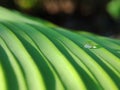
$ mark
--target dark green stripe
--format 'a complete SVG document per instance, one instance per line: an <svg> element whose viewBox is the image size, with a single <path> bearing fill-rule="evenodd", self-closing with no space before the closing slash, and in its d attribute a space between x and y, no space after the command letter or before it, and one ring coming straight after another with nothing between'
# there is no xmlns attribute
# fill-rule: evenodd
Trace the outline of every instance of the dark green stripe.
<svg viewBox="0 0 120 90"><path fill-rule="evenodd" d="M83 42L79 42L84 38L80 38L80 36L72 34L73 33L58 31L63 34L70 39L75 43L78 45L90 56L104 69L113 80L120 89L120 85L119 81L120 83L120 78L108 67L94 54L90 51L88 51L90 50L83 47ZM73 37L74 37L74 38L73 39ZM79 38L81 39L78 39ZM80 41L77 41L78 40Z"/></svg>
<svg viewBox="0 0 120 90"><path fill-rule="evenodd" d="M107 49L108 51L112 53L119 58L120 58L120 53L117 52L120 51L120 48L119 50L115 49L112 48L113 47L115 46L111 46L111 48L108 46L109 45L111 44L105 44L106 41L109 41L107 40L103 40L96 37L96 38L91 37L93 36L82 35L85 37L89 39L94 41L95 42L99 44L103 47ZM112 43L111 41L110 43ZM114 42L114 44L115 44L115 43Z"/></svg>
<svg viewBox="0 0 120 90"><path fill-rule="evenodd" d="M18 81L17 83L17 78L13 69L10 63L9 58L6 53L4 49L0 46L0 57L1 63L3 67L4 71L7 84L8 88L7 86L8 90L19 90Z"/></svg>
<svg viewBox="0 0 120 90"><path fill-rule="evenodd" d="M68 56L70 56L69 52L68 53L66 49L67 48L67 45L66 48L63 47L62 44L55 39L53 39L53 36L56 36L57 39L57 35L55 35L56 33L55 34L54 31L49 29L50 31L47 32L47 35L46 32L48 30L48 28L42 28L42 27L39 27L37 26L37 29L40 29L41 32L44 33L45 36L47 36L55 44L61 52L64 52L64 54L73 65L75 68L79 73L81 75L81 73L84 73L82 72L82 68L80 70L78 68L80 68L80 66L75 63L72 57L70 57L68 58ZM67 38L71 40L84 49L86 52L89 52L86 54L91 55L93 59L94 58L95 59L96 57L97 63L98 63L98 61L102 61L96 56L91 52L88 49L86 49L83 47L83 42L80 43L80 41L78 41L76 39L78 39L78 37L75 38L74 35L72 36L72 33L71 33L71 36L69 35L70 37ZM105 70L107 71L107 73L109 72L109 75L113 78L114 78L114 80L117 80L116 83L118 83L120 81L120 79L118 79L118 77L116 77L116 75L114 73L112 73L112 70L109 69L103 62L99 62L100 65L103 66ZM28 42L26 43L26 40L25 39L23 40L23 38L18 35L17 35L20 40L23 40L22 42L24 44L24 46L26 46L30 44ZM31 46L29 46L29 48L27 47L26 48L28 48L27 50L28 50L28 52L31 52L32 50L35 49L34 47L32 47L32 45ZM34 49L31 49L31 51L29 51L29 48L31 48L31 47ZM92 86L88 86L90 89L91 87L93 88ZM38 53L36 49L35 52ZM36 28L36 26L32 26ZM100 64L100 63L102 63L103 65ZM68 33L65 33L65 34L68 34ZM111 74L110 74L110 71L111 71ZM29 37L31 38L32 36ZM118 84L119 87L120 85ZM46 31L44 32L44 30ZM64 35L66 37L66 35ZM84 72L85 74L87 74ZM85 75L83 74L83 76ZM63 36L63 33L62 33ZM49 34L48 33L49 32ZM46 30L45 29L46 29ZM61 31L60 32L61 32ZM58 35L59 36L59 35ZM59 38L59 37L58 37ZM80 37L79 37L80 38ZM21 39L20 38L21 38ZM82 38L83 39L83 38ZM89 53L89 54L88 53ZM31 55L32 56L32 55ZM106 69L105 68L106 68ZM107 70L108 69L108 70ZM86 76L85 76L86 77ZM86 79L86 78L85 78ZM118 80L117 79L118 79ZM89 82L90 83L90 82Z"/></svg>
<svg viewBox="0 0 120 90"><path fill-rule="evenodd" d="M65 46L65 44L61 41L61 43L60 43L60 41L59 42L54 42L58 49L65 55L66 58L69 60L69 61L74 67L76 69L80 76L81 76L82 79L88 90L92 90L95 89L95 90L99 88L101 88L99 85L96 84L88 74L86 73L86 71L84 71L84 69L81 66L76 63L75 60L70 56L69 52L66 50L69 49L70 52L70 49L67 46ZM78 58L73 52L71 51L72 54ZM64 46L62 44L64 44ZM63 43L61 44L61 43ZM64 47L65 46L65 47Z"/></svg>
<svg viewBox="0 0 120 90"><path fill-rule="evenodd" d="M24 69L24 66L23 68L20 62L13 52L12 53L11 49L8 48L10 52L11 52L15 59L20 68L22 72L23 77L27 88L29 90L28 87L27 81ZM5 26L4 24L6 22L2 23L4 22L0 22L1 25L4 25L4 26L4 27L8 28L6 24ZM6 46L8 47L7 43ZM10 28L9 27L9 29L10 29Z"/></svg>
<svg viewBox="0 0 120 90"><path fill-rule="evenodd" d="M60 42L61 41L56 40L57 38L58 37L59 37L58 33L56 33L56 32L52 30L48 30L44 28L40 28L36 26L32 26L35 28L36 28L51 40L55 45L65 56L74 67L82 78L85 83L88 90L91 90L100 88L101 87L97 85L89 76L82 68L78 65L70 55L69 53Z"/></svg>
<svg viewBox="0 0 120 90"><path fill-rule="evenodd" d="M8 27L12 32L13 30L13 32L22 43L26 49L33 59L40 71L42 75L46 85L47 90L55 90L55 79L52 72L47 64L43 58L37 50L27 41L22 37L20 36L22 35L18 35L20 34L16 32L16 30L20 29L15 26L17 25L12 25L9 23L4 23L4 25ZM25 68L24 66L23 68ZM30 37L31 39L31 36Z"/></svg>
<svg viewBox="0 0 120 90"><path fill-rule="evenodd" d="M47 90L51 89L49 90L55 90L55 79L52 72L47 64L43 58L35 48L29 43L24 39L20 37L19 38L23 44L24 46L31 56L39 69L45 82Z"/></svg>
<svg viewBox="0 0 120 90"><path fill-rule="evenodd" d="M105 37L96 35L92 35L100 39L109 41L114 43L118 45L120 45L120 40L118 39L111 38L109 37ZM83 35L87 35L85 34L83 34ZM82 35L82 34L81 34L81 35Z"/></svg>
<svg viewBox="0 0 120 90"><path fill-rule="evenodd" d="M66 88L61 79L58 73L58 72L52 64L44 54L40 49L39 50L42 54L47 60L48 63L49 61L49 63L54 70L54 71L61 82L64 88L66 89ZM22 27L17 24L12 24L18 27L24 31L31 39L38 48L39 48L35 41L34 42L33 38L30 33L31 33L31 32L24 30L26 29ZM36 29L32 29L32 27L25 24L23 25L21 26L23 26L33 30L36 30L37 31ZM47 84L52 84L54 83L51 83L51 82ZM51 87L52 85L49 85L51 89ZM49 82L48 80L45 82ZM54 86L56 85L53 85L53 87ZM49 90L49 88L47 89ZM38 32L38 33L39 33L40 32ZM45 76L45 78L46 78L46 77Z"/></svg>

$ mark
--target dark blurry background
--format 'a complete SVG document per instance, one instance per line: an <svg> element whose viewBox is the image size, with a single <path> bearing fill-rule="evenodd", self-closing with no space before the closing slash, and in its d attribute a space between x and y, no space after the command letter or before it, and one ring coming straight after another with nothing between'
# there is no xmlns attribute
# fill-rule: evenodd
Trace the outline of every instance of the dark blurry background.
<svg viewBox="0 0 120 90"><path fill-rule="evenodd" d="M62 27L68 28L72 30L78 30L87 31L101 35L113 37L119 37L120 31L120 0L0 0L0 5L8 8L15 9L27 14L42 18L46 20L50 21Z"/></svg>

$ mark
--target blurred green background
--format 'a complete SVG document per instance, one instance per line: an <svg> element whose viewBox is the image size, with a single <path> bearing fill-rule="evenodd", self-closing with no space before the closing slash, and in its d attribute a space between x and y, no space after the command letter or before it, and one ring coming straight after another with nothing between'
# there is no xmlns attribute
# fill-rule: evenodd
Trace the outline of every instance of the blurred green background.
<svg viewBox="0 0 120 90"><path fill-rule="evenodd" d="M113 37L119 37L120 31L120 0L0 0L0 5L11 9L15 9L20 11L20 12L44 19L54 23L58 25L59 26L73 30L82 30L94 33L101 35Z"/></svg>

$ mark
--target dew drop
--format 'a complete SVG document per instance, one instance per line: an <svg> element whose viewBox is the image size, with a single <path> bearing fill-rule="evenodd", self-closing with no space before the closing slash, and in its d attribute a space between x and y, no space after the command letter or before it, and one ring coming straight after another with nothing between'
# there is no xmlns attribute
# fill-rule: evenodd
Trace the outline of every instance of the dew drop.
<svg viewBox="0 0 120 90"><path fill-rule="evenodd" d="M85 44L84 47L89 49L92 48L92 45L88 44Z"/></svg>
<svg viewBox="0 0 120 90"><path fill-rule="evenodd" d="M94 49L99 48L97 47L99 46L92 43L87 43L83 46L88 49Z"/></svg>

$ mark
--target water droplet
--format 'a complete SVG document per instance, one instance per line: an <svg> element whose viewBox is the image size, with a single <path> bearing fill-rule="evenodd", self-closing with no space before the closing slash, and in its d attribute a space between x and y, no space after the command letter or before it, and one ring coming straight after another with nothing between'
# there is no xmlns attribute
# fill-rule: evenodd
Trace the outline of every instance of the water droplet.
<svg viewBox="0 0 120 90"><path fill-rule="evenodd" d="M84 47L90 49L94 49L98 48L98 45L97 45L93 43L89 42L85 44Z"/></svg>

